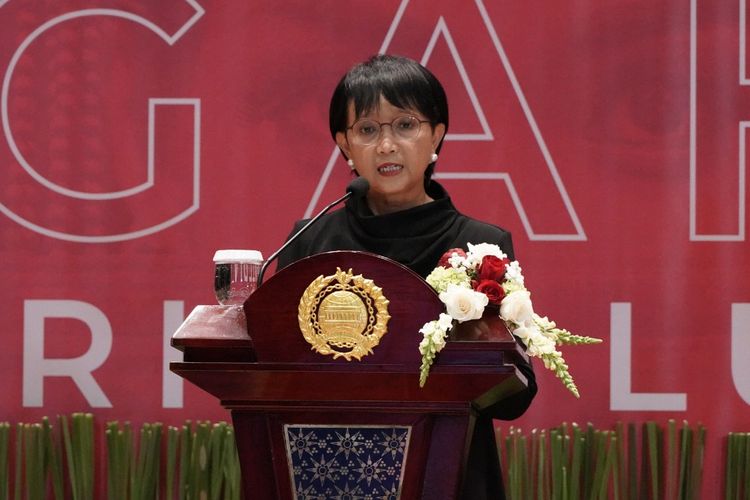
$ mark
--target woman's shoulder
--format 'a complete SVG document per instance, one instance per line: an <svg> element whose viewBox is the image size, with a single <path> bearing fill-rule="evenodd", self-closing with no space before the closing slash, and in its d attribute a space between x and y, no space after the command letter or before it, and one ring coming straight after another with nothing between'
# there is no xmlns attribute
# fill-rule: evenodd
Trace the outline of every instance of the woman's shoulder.
<svg viewBox="0 0 750 500"><path fill-rule="evenodd" d="M503 238L511 232L497 225L486 222L461 214L459 214L457 222L461 225L461 231L465 233L471 233L490 238Z"/></svg>
<svg viewBox="0 0 750 500"><path fill-rule="evenodd" d="M497 225L486 222L461 214L458 215L457 222L459 229L456 244L464 249L467 243L488 243L497 244L507 254L512 258L514 256L511 232Z"/></svg>
<svg viewBox="0 0 750 500"><path fill-rule="evenodd" d="M294 241L279 255L279 269L309 255L333 249L331 241L338 237L342 237L341 233L346 226L345 221L345 215L343 210L337 210L324 215L317 220L303 233L296 237ZM293 239L312 219L300 219L295 222L286 240Z"/></svg>

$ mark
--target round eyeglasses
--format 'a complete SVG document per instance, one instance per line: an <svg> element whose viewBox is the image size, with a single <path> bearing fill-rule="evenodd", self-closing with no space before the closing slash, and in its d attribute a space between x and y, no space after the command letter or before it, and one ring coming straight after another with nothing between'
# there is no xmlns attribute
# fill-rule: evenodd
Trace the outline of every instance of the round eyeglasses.
<svg viewBox="0 0 750 500"><path fill-rule="evenodd" d="M431 123L427 120L419 120L417 117L409 115L403 115L397 117L390 122L381 123L371 119L361 119L357 121L351 126L346 129L349 133L347 135L349 141L353 144L365 146L374 144L378 141L383 126L389 125L395 137L402 140L411 141L416 139L420 132L421 124L426 123Z"/></svg>

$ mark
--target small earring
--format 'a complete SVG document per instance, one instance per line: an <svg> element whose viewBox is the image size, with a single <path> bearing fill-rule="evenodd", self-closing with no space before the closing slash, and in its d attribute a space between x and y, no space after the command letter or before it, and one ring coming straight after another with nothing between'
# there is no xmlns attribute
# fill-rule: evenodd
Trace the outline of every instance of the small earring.
<svg viewBox="0 0 750 500"><path fill-rule="evenodd" d="M352 171L353 170L355 169L354 161L352 159L348 159L347 162L347 163Z"/></svg>
<svg viewBox="0 0 750 500"><path fill-rule="evenodd" d="M437 161L438 159L438 155L435 153L433 153L431 157L431 163L433 163Z"/></svg>

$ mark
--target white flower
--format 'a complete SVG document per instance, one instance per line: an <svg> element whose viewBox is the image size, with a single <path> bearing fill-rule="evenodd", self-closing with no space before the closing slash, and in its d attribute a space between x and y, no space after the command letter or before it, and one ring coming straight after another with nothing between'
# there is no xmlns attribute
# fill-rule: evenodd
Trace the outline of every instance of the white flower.
<svg viewBox="0 0 750 500"><path fill-rule="evenodd" d="M447 335L454 321L462 322L481 318L489 298L484 294L471 289L471 279L476 277L478 267L485 256L491 255L501 259L507 258L498 245L483 243L477 244L467 243L468 251L465 258L454 252L448 259L450 268L438 267L427 278L428 284L436 290L445 306L448 314L441 314L438 319L425 324L420 331L423 336L418 348L422 356L419 383L420 387L424 386L436 356L446 344ZM581 344L598 343L599 339L574 335L566 330L558 329L554 321L534 313L529 291L525 287L521 266L516 260L506 265L506 271L501 285L505 294L500 306L500 316L508 327L523 343L529 356L540 358L546 367L552 371L577 398L578 391L560 352L555 348L559 344Z"/></svg>
<svg viewBox="0 0 750 500"><path fill-rule="evenodd" d="M500 316L505 321L509 321L518 325L522 325L533 319L533 309L530 297L530 293L526 290L518 290L507 295L502 299L500 309Z"/></svg>
<svg viewBox="0 0 750 500"><path fill-rule="evenodd" d="M446 291L439 295L441 301L446 304L447 313L458 322L462 322L481 318L485 307L488 303L488 299L485 294L466 288L455 285L449 285Z"/></svg>
<svg viewBox="0 0 750 500"><path fill-rule="evenodd" d="M435 348L435 352L440 352L446 344L446 340L447 336L446 332L441 330L435 330L431 336L431 340Z"/></svg>
<svg viewBox="0 0 750 500"><path fill-rule="evenodd" d="M431 321L429 322L424 324L422 328L418 332L422 333L424 337L431 336L435 329L437 322L435 321Z"/></svg>
<svg viewBox="0 0 750 500"><path fill-rule="evenodd" d="M439 320L431 321L425 324L419 331L424 335L419 347L420 353L425 354L428 350L435 353L440 351L445 345L447 337L447 333L452 327L453 318L447 314L441 313Z"/></svg>
<svg viewBox="0 0 750 500"><path fill-rule="evenodd" d="M524 278L520 264L516 261L513 261L506 265L506 270L505 279L515 283L521 286L525 285L524 284Z"/></svg>
<svg viewBox="0 0 750 500"><path fill-rule="evenodd" d="M476 244L468 243L468 247L469 251L473 257L478 259L480 262L484 256L491 255L495 256L501 259L507 258L507 255L502 251L498 245L485 243Z"/></svg>
<svg viewBox="0 0 750 500"><path fill-rule="evenodd" d="M518 337L525 343L523 344L528 344L529 339L539 333L535 332L533 327L525 326L527 325L523 325L516 328L512 331L513 335Z"/></svg>
<svg viewBox="0 0 750 500"><path fill-rule="evenodd" d="M530 356L538 357L542 357L542 355L554 353L556 350L555 343L545 336L541 335L534 338L532 342L528 345L527 352Z"/></svg>
<svg viewBox="0 0 750 500"><path fill-rule="evenodd" d="M446 291L449 285L453 284L465 287L466 288L470 288L470 279L466 272L462 269L437 267L427 276L426 280L429 285L439 293Z"/></svg>
<svg viewBox="0 0 750 500"><path fill-rule="evenodd" d="M423 356L429 352L430 343L430 339L426 335L422 340L419 345L419 351Z"/></svg>
<svg viewBox="0 0 750 500"><path fill-rule="evenodd" d="M544 317L534 314L533 319L542 330L550 330L556 328L556 322L549 320L549 318L545 316Z"/></svg>
<svg viewBox="0 0 750 500"><path fill-rule="evenodd" d="M476 244L468 243L467 245L469 250L464 265L470 269L476 269L481 263L484 257L488 255L492 255L502 259L507 258L507 255L502 251L498 245L485 243Z"/></svg>
<svg viewBox="0 0 750 500"><path fill-rule="evenodd" d="M451 256L448 260L448 262L451 266L451 267L455 269L460 267L464 265L465 263L466 258L456 252L453 252Z"/></svg>
<svg viewBox="0 0 750 500"><path fill-rule="evenodd" d="M452 328L453 318L449 314L441 313L438 320L437 327L442 329L446 331L446 332Z"/></svg>

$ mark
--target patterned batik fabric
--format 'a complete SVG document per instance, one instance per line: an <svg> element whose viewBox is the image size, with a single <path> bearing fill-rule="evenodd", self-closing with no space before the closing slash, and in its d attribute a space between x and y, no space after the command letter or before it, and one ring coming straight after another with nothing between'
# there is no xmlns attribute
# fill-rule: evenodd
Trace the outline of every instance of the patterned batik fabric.
<svg viewBox="0 0 750 500"><path fill-rule="evenodd" d="M377 426L333 426L311 425L284 425L284 432L292 491L297 500L318 500L399 499L411 431L411 427Z"/></svg>

